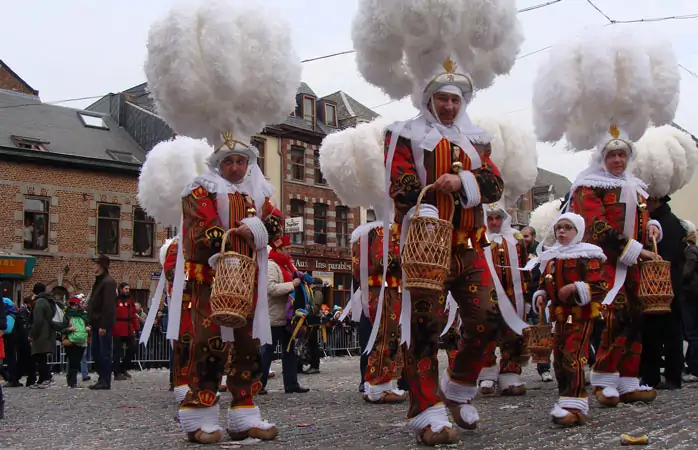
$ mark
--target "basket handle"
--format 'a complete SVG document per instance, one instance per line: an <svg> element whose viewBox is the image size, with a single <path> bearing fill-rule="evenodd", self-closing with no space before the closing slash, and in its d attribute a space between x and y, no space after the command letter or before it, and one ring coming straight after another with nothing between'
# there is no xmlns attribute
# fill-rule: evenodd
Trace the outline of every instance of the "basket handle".
<svg viewBox="0 0 698 450"><path fill-rule="evenodd" d="M657 258L654 259L658 259L658 251L656 238L657 237L653 236L651 238L653 246L653 250L655 254L656 256L657 254Z"/></svg>
<svg viewBox="0 0 698 450"><path fill-rule="evenodd" d="M221 256L225 253L225 249L230 235L233 231L234 229L231 228L223 234L221 245L221 249L219 252Z"/></svg>
<svg viewBox="0 0 698 450"><path fill-rule="evenodd" d="M218 253L222 256L225 252L225 249L228 242L229 236L234 232L234 228L232 228L225 232L222 238L221 249ZM256 262L257 258L257 253L256 249L253 249L252 255L252 259Z"/></svg>
<svg viewBox="0 0 698 450"><path fill-rule="evenodd" d="M418 197L417 202L415 206L415 211L412 217L414 218L419 217L419 210L424 197L427 191L434 188L434 184L429 184L422 189ZM449 217L449 222L452 222L455 212L455 201L453 207L451 210L450 219ZM449 198L453 199L452 197Z"/></svg>

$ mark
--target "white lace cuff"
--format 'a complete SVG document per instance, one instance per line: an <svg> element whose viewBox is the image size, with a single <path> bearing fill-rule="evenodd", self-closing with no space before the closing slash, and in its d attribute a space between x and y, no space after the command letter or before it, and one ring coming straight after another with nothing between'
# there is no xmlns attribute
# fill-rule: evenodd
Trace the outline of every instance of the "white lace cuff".
<svg viewBox="0 0 698 450"><path fill-rule="evenodd" d="M626 245L620 257L620 262L626 266L632 266L636 264L641 253L643 249L642 244L636 240L630 239Z"/></svg>
<svg viewBox="0 0 698 450"><path fill-rule="evenodd" d="M506 389L510 387L516 387L526 385L522 378L518 375L514 373L503 373L505 374L500 374L498 378L498 383L501 390Z"/></svg>
<svg viewBox="0 0 698 450"><path fill-rule="evenodd" d="M178 404L182 402L184 399L189 390L189 386L187 385L181 385L183 386L178 386L174 388L174 394L175 400Z"/></svg>
<svg viewBox="0 0 698 450"><path fill-rule="evenodd" d="M650 241L649 236L649 229L652 225L657 227L659 231L659 235L656 242L660 242L663 238L663 230L661 225L659 221L653 219L653 220L648 221L647 227L648 237L648 241Z"/></svg>
<svg viewBox="0 0 698 450"><path fill-rule="evenodd" d="M478 382L486 380L497 381L499 374L499 370L498 365L494 364L496 365L488 367L483 367L480 372L478 378Z"/></svg>
<svg viewBox="0 0 698 450"><path fill-rule="evenodd" d="M617 389L620 395L625 394L640 390L640 386L638 378L632 377L620 377Z"/></svg>
<svg viewBox="0 0 698 450"><path fill-rule="evenodd" d="M576 299L576 303L580 306L584 306L588 305L591 301L591 293L590 288L588 284L583 282L575 282L574 284L576 288L578 295L578 299Z"/></svg>
<svg viewBox="0 0 698 450"><path fill-rule="evenodd" d="M241 220L242 223L248 226L252 232L254 237L254 242L256 250L260 250L265 248L268 244L269 239L268 232L263 222L257 217L249 217Z"/></svg>
<svg viewBox="0 0 698 450"><path fill-rule="evenodd" d="M583 415L588 415L589 407L588 401L586 398L566 397L560 397L557 403L561 408L570 409L575 409L580 411Z"/></svg>
<svg viewBox="0 0 698 450"><path fill-rule="evenodd" d="M591 371L590 384L595 387L610 388L616 389L618 386L620 375L618 372L612 373L608 373Z"/></svg>
<svg viewBox="0 0 698 450"><path fill-rule="evenodd" d="M421 412L407 423L407 427L414 431L418 432L430 426L433 433L440 433L444 428L451 428L453 426L449 420L445 406L441 403L439 403Z"/></svg>
<svg viewBox="0 0 698 450"><path fill-rule="evenodd" d="M446 369L441 381L441 387L445 398L459 404L466 404L473 400L473 399L477 393L477 387L459 384L451 379L448 373L448 369Z"/></svg>
<svg viewBox="0 0 698 450"><path fill-rule="evenodd" d="M230 408L227 412L227 429L234 433L240 433L255 428L262 430L267 430L273 428L275 425L262 420L260 411L258 407L240 406L242 407Z"/></svg>
<svg viewBox="0 0 698 450"><path fill-rule="evenodd" d="M220 409L218 404L210 407L204 407L181 409L178 411L180 425L185 433L196 432L194 431L201 430L208 433L211 433L221 429L219 425L219 415Z"/></svg>
<svg viewBox="0 0 698 450"><path fill-rule="evenodd" d="M464 209L473 208L481 203L481 196L479 186L475 177L471 171L462 170L458 175L460 177L462 185L461 195Z"/></svg>

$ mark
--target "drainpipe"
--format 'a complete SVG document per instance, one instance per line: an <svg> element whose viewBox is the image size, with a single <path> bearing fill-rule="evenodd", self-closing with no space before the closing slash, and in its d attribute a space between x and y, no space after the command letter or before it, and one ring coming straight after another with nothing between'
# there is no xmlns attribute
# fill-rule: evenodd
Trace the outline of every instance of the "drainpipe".
<svg viewBox="0 0 698 450"><path fill-rule="evenodd" d="M280 158L281 166L280 177L279 196L281 204L279 208L282 212L282 215L285 214L285 204L284 191L285 169L285 161L283 160L282 143L282 138L277 137L278 141L278 145L277 152Z"/></svg>

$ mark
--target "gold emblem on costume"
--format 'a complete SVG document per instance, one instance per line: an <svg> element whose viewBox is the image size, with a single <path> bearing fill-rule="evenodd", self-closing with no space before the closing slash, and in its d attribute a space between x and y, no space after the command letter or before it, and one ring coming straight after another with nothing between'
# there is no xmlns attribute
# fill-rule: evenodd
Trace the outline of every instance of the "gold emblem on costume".
<svg viewBox="0 0 698 450"><path fill-rule="evenodd" d="M254 207L250 207L246 210L248 218L249 217L255 217L256 215L256 210Z"/></svg>
<svg viewBox="0 0 698 450"><path fill-rule="evenodd" d="M609 129L609 134L615 139L619 139L620 135L619 129L618 128L616 124L612 124Z"/></svg>
<svg viewBox="0 0 698 450"><path fill-rule="evenodd" d="M640 203L638 206L639 211L644 212L647 208L647 207L646 203L642 202L644 203Z"/></svg>
<svg viewBox="0 0 698 450"><path fill-rule="evenodd" d="M208 239L221 239L224 234L224 230L221 227L215 226L206 230L205 234Z"/></svg>
<svg viewBox="0 0 698 450"><path fill-rule="evenodd" d="M197 186L192 192L192 196L197 200L198 200L208 195L208 193L205 188L201 186Z"/></svg>
<svg viewBox="0 0 698 450"><path fill-rule="evenodd" d="M225 344L220 336L215 336L217 337L210 338L208 341L209 346L212 350L217 351L219 352L223 350L225 346Z"/></svg>
<svg viewBox="0 0 698 450"><path fill-rule="evenodd" d="M464 170L464 166L463 165L460 161L455 161L457 162L453 162L452 167L453 172L456 174L457 174Z"/></svg>
<svg viewBox="0 0 698 450"><path fill-rule="evenodd" d="M457 65L455 61L450 57L448 57L444 62L442 66L446 71L448 73L453 74L455 73L457 69Z"/></svg>
<svg viewBox="0 0 698 450"><path fill-rule="evenodd" d="M217 398L216 394L209 390L203 390L198 393L198 400L200 404L209 407L215 405Z"/></svg>
<svg viewBox="0 0 698 450"><path fill-rule="evenodd" d="M552 274L548 274L545 276L545 280L547 281L551 281L553 280L553 276Z"/></svg>
<svg viewBox="0 0 698 450"><path fill-rule="evenodd" d="M234 135L232 131L229 131L221 133L224 143L215 151L219 151L225 147L233 151L240 145L245 148L249 148L248 145L240 141L234 139Z"/></svg>

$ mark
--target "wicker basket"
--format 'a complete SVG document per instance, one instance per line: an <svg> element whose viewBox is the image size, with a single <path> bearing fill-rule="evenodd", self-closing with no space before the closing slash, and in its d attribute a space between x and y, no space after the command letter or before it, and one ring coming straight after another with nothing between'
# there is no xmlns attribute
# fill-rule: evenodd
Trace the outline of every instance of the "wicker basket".
<svg viewBox="0 0 698 450"><path fill-rule="evenodd" d="M658 259L640 262L640 276L639 297L643 307L643 313L650 315L666 314L671 312L671 305L674 295L671 278L671 262ZM657 247L656 240L653 238L653 250L657 254Z"/></svg>
<svg viewBox="0 0 698 450"><path fill-rule="evenodd" d="M553 331L551 325L543 323L542 317L545 312L541 311L538 325L526 327L523 331L523 337L526 349L525 353L530 353L531 357L531 363L540 364L550 363L552 350L554 345Z"/></svg>
<svg viewBox="0 0 698 450"><path fill-rule="evenodd" d="M232 251L225 251L227 241L232 230L228 230L223 236L220 254L212 287L210 304L211 308L210 320L219 325L232 328L241 328L247 324L247 318L252 315L254 289L256 282L256 252L252 258Z"/></svg>
<svg viewBox="0 0 698 450"><path fill-rule="evenodd" d="M405 288L413 290L419 290L435 292L442 292L450 269L453 225L452 223L453 211L450 220L420 216L419 211L424 195L434 185L427 185L421 192L418 198L414 214L410 220L406 237L401 256L401 263L405 279Z"/></svg>

